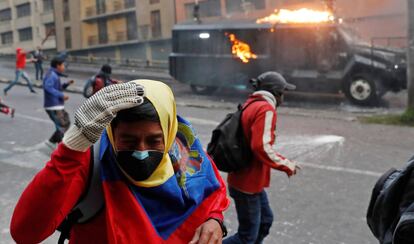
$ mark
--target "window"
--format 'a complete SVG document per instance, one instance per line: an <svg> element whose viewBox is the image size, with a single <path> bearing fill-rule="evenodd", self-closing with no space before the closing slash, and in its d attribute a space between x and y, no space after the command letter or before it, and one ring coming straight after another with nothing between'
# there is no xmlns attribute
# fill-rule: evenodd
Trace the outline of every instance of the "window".
<svg viewBox="0 0 414 244"><path fill-rule="evenodd" d="M188 30L184 31L177 31L173 33L173 48L174 52L183 53L219 55L231 55L232 46L228 36L226 35L227 31L225 30L211 30L207 31L195 30ZM237 39L250 45L251 51L259 56L268 55L269 51L269 40L271 40L270 32L265 29L264 30L254 29L248 29L242 30L231 30L231 33L235 35ZM209 37L208 39L204 39L199 36L203 33L208 33Z"/></svg>
<svg viewBox="0 0 414 244"><path fill-rule="evenodd" d="M45 36L55 36L55 23L53 22L49 23L47 23L43 26L45 26Z"/></svg>
<svg viewBox="0 0 414 244"><path fill-rule="evenodd" d="M150 4L155 4L160 3L160 0L150 0L150 2L149 0Z"/></svg>
<svg viewBox="0 0 414 244"><path fill-rule="evenodd" d="M124 0L124 4L125 8L128 8L135 7L135 0Z"/></svg>
<svg viewBox="0 0 414 244"><path fill-rule="evenodd" d="M104 44L108 42L108 36L107 25L107 21L105 19L101 19L97 21L98 27L98 36L99 44Z"/></svg>
<svg viewBox="0 0 414 244"><path fill-rule="evenodd" d="M266 0L226 0L226 8L228 13L243 12L254 9L265 9L266 6L265 1Z"/></svg>
<svg viewBox="0 0 414 244"><path fill-rule="evenodd" d="M54 3L53 0L43 0L43 11L45 12L49 12L53 11L54 7Z"/></svg>
<svg viewBox="0 0 414 244"><path fill-rule="evenodd" d="M19 18L21 17L30 16L31 14L31 7L30 3L27 3L23 4L16 6L17 17Z"/></svg>
<svg viewBox="0 0 414 244"><path fill-rule="evenodd" d="M128 40L132 40L137 39L137 22L135 13L129 13L131 14L127 14L126 18L127 26L127 38Z"/></svg>
<svg viewBox="0 0 414 244"><path fill-rule="evenodd" d="M69 21L70 19L69 3L69 0L63 0L63 20L65 21Z"/></svg>
<svg viewBox="0 0 414 244"><path fill-rule="evenodd" d="M151 26L152 36L153 38L157 38L161 37L161 18L160 11L158 10L154 11L151 11Z"/></svg>
<svg viewBox="0 0 414 244"><path fill-rule="evenodd" d="M22 41L28 41L33 39L33 36L32 29L33 28L29 27L27 28L26 28L18 30L19 36L19 40Z"/></svg>
<svg viewBox="0 0 414 244"><path fill-rule="evenodd" d="M71 29L70 27L65 27L64 31L65 41L65 45L66 49L71 49L72 47Z"/></svg>
<svg viewBox="0 0 414 244"><path fill-rule="evenodd" d="M13 32L11 31L3 33L1 35L1 43L4 45L8 44L12 44L13 42Z"/></svg>
<svg viewBox="0 0 414 244"><path fill-rule="evenodd" d="M204 17L221 16L221 7L220 0L209 0L205 1L199 2L199 13L201 18ZM187 19L193 19L194 17L193 15L195 3L186 3L185 6L186 15Z"/></svg>
<svg viewBox="0 0 414 244"><path fill-rule="evenodd" d="M3 21L7 21L11 20L11 9L9 8L1 10L0 11L0 22Z"/></svg>
<svg viewBox="0 0 414 244"><path fill-rule="evenodd" d="M103 14L107 11L106 10L105 0L96 0L96 12L99 16L99 14Z"/></svg>

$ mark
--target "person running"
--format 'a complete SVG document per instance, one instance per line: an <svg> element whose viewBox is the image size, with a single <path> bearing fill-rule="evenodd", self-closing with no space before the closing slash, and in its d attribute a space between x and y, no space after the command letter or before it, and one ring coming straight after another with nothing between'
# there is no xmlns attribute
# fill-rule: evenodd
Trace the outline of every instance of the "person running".
<svg viewBox="0 0 414 244"><path fill-rule="evenodd" d="M43 81L44 99L44 107L46 112L54 124L56 129L46 144L54 148L62 139L64 134L70 126L70 119L68 114L64 108L64 102L70 98L62 92L73 82L73 80L66 82L62 84L60 78L62 76L65 69L64 61L58 58L53 58L51 62L51 66L45 76Z"/></svg>
<svg viewBox="0 0 414 244"><path fill-rule="evenodd" d="M33 89L32 82L25 71L24 71L26 64L26 55L25 51L21 48L17 48L16 51L16 65L15 78L4 90L4 95L7 95L8 91L15 85L16 85L19 80L20 77L23 77L26 81L29 89L31 93L35 93L37 92Z"/></svg>
<svg viewBox="0 0 414 244"><path fill-rule="evenodd" d="M13 119L14 117L15 109L8 106L2 102L1 97L0 100L0 112L5 114L8 115L10 115Z"/></svg>
<svg viewBox="0 0 414 244"><path fill-rule="evenodd" d="M276 152L273 146L276 142L276 133L277 109L283 102L284 94L286 90L295 90L295 86L286 82L286 80L278 72L266 72L251 81L255 91L249 97L243 106L251 105L244 110L241 120L244 135L253 153L253 157L249 166L238 171L229 173L227 178L229 191L230 196L234 199L239 225L237 233L223 241L224 244L247 244L262 243L265 237L269 234L273 221L273 213L270 206L265 188L270 187L270 181L271 169L279 170L286 173L289 177L296 174L299 167L295 162L289 160Z"/></svg>
<svg viewBox="0 0 414 244"><path fill-rule="evenodd" d="M104 87L108 86L109 85L121 83L122 82L111 78L112 71L112 67L108 64L104 64L96 75L92 76L88 81L86 81L83 92L84 97L88 98L97 92Z"/></svg>
<svg viewBox="0 0 414 244"><path fill-rule="evenodd" d="M62 142L52 154L49 162L34 178L22 194L15 208L11 222L10 231L13 238L17 243L40 243L53 233L84 194L88 184L91 166L91 157L99 161L93 164L101 167L99 180L92 182L103 189L94 197L103 199L103 205L95 216L84 223L77 223L76 219L72 219L73 225L68 236L70 243L79 243L190 244L219 244L226 232L223 222L223 211L228 207L229 201L227 197L225 184L213 162L205 151L191 124L183 118L177 115L175 100L171 89L164 83L152 80L136 80L129 82L107 86L85 101L75 113L75 122L65 134ZM99 156L91 156L91 151L98 153Z"/></svg>

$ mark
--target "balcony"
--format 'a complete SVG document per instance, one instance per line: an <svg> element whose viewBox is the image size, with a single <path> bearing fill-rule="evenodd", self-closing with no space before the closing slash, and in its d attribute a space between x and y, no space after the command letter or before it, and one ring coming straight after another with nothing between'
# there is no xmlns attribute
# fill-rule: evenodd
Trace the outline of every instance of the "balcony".
<svg viewBox="0 0 414 244"><path fill-rule="evenodd" d="M96 35L92 36L89 36L88 39L88 46L93 46L98 45L99 41L98 43L98 36Z"/></svg>
<svg viewBox="0 0 414 244"><path fill-rule="evenodd" d="M127 31L117 31L114 36L112 36L105 40L100 40L98 36L99 35L93 35L88 37L87 41L88 47L99 46L111 45L116 44L120 44L132 42L136 42L138 40L134 39L128 39L128 36Z"/></svg>
<svg viewBox="0 0 414 244"><path fill-rule="evenodd" d="M104 18L112 18L124 15L126 13L134 12L136 11L135 6L135 1L123 1L117 0L115 1L107 2L103 8L97 9L96 5L90 6L85 8L84 18L83 19L84 22L91 22Z"/></svg>
<svg viewBox="0 0 414 244"><path fill-rule="evenodd" d="M120 31L116 32L116 34L115 41L118 42L123 42L128 40L127 37L127 32L125 31Z"/></svg>

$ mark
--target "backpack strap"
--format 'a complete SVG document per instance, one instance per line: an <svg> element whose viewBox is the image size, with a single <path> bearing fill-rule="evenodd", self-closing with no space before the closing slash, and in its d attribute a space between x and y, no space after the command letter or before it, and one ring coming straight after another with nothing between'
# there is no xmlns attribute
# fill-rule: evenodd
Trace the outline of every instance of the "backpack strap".
<svg viewBox="0 0 414 244"><path fill-rule="evenodd" d="M94 145L91 149L92 153L91 164L91 171L88 187L87 185L86 193L68 215L60 227L61 233L57 244L63 244L65 239L69 239L70 235L70 231L73 225L77 223L84 223L91 219L103 208L104 204L104 199L101 180L101 163L99 159L100 147L100 138Z"/></svg>

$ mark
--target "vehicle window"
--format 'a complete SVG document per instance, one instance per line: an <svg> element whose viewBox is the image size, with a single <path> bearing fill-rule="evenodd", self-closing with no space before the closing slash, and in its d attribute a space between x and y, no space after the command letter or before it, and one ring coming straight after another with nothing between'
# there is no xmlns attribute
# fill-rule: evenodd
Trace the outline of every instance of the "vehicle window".
<svg viewBox="0 0 414 244"><path fill-rule="evenodd" d="M251 51L258 55L268 54L268 50L269 34L268 30L256 30L216 30L202 31L200 30L178 31L174 33L174 52L181 53L204 54L210 54L231 55L231 43L229 40L228 34L235 34L237 39L250 45ZM200 35L208 33L209 38L201 38Z"/></svg>

